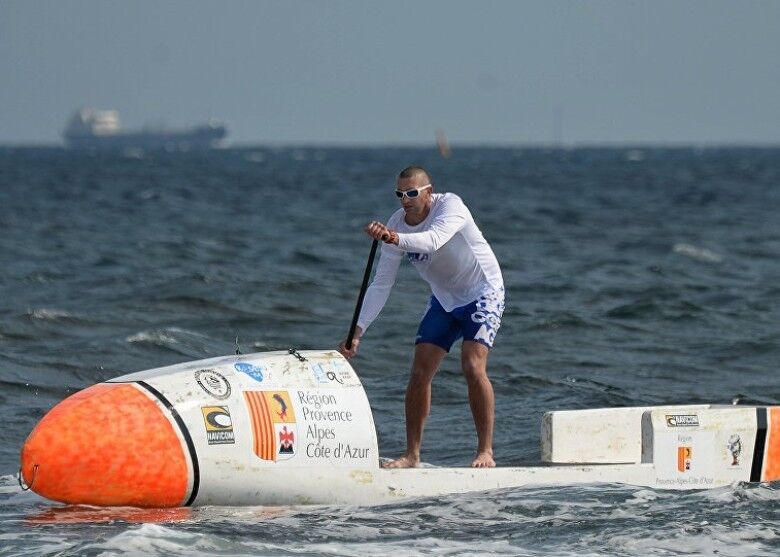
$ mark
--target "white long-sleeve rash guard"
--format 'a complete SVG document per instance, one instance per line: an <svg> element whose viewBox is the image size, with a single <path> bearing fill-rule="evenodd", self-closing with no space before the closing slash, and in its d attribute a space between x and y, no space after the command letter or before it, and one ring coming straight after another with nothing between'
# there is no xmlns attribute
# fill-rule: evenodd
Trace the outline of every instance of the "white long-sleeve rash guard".
<svg viewBox="0 0 780 557"><path fill-rule="evenodd" d="M470 212L458 195L452 193L432 194L432 206L429 214L422 223L412 226L405 223L403 207L395 212L387 222L387 227L398 232L399 245L383 244L374 278L367 291L357 324L364 332L379 314L386 302L395 280L399 266L404 254L430 286L433 294L447 312L477 300L483 294L503 288L503 279L496 257L474 221Z"/></svg>

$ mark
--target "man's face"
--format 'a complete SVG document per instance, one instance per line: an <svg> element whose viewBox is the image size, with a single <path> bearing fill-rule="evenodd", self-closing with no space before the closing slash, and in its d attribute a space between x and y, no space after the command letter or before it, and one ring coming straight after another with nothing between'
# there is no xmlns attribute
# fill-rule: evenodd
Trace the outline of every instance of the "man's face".
<svg viewBox="0 0 780 557"><path fill-rule="evenodd" d="M428 187L420 191L418 196L414 198L410 198L406 196L399 200L406 213L419 213L423 212L431 197L432 193L432 187ZM399 178L397 182L397 190L402 191L407 191L422 187L429 184L427 176L420 174L407 178Z"/></svg>

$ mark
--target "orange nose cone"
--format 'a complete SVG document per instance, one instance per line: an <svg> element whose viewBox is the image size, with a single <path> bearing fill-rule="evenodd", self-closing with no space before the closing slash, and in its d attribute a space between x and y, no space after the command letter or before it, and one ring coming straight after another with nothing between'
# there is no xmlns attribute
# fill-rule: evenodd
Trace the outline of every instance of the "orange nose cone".
<svg viewBox="0 0 780 557"><path fill-rule="evenodd" d="M34 491L44 497L66 503L108 506L165 507L182 506L189 486L187 461L182 445L171 424L156 403L132 384L97 384L66 399L53 408L40 422L28 437L21 454L21 471L23 480Z"/></svg>
<svg viewBox="0 0 780 557"><path fill-rule="evenodd" d="M768 430L765 453L765 458L764 473L762 477L762 481L771 481L780 480L780 407L773 407L768 409Z"/></svg>

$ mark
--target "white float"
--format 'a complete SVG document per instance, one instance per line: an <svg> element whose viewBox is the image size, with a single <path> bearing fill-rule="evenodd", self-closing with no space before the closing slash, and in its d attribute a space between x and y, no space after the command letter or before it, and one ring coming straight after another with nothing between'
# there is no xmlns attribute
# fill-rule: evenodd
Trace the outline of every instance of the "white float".
<svg viewBox="0 0 780 557"><path fill-rule="evenodd" d="M337 351L291 351L228 356L180 364L122 376L106 383L133 385L158 407L175 431L187 460L186 494L178 505L378 504L406 497L435 496L463 492L535 485L564 485L605 482L668 489L712 488L738 482L779 480L780 476L780 408L702 405L598 409L548 412L542 419L541 464L526 467L381 469L376 433L369 402L360 380L348 362ZM46 474L45 456L23 452L23 480L36 491L35 474ZM83 503L91 501L49 492L42 494L67 502ZM94 455L90 458L104 458L108 468L113 455ZM133 432L136 442L144 437L145 431Z"/></svg>

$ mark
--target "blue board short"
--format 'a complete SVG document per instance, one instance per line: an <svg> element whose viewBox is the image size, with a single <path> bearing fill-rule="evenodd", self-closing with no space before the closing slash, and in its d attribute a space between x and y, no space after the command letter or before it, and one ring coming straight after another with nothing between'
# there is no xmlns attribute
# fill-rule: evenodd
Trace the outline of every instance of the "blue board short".
<svg viewBox="0 0 780 557"><path fill-rule="evenodd" d="M450 312L446 311L435 297L431 296L428 308L419 326L415 344L430 343L439 346L448 352L455 341L461 337L465 340L478 342L492 349L496 333L499 329L504 308L504 292L503 288L484 295L471 303L457 308Z"/></svg>

